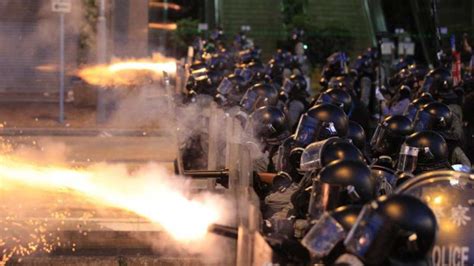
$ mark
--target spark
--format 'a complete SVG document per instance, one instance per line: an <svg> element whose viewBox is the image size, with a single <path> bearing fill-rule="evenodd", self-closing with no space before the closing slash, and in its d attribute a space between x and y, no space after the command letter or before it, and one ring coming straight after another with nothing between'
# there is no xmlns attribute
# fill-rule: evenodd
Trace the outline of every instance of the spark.
<svg viewBox="0 0 474 266"><path fill-rule="evenodd" d="M63 167L45 166L22 161L16 158L0 155L0 188L25 185L37 189L56 191L66 190L70 191L96 203L129 211L159 225L174 238L179 241L189 242L203 239L207 233L209 225L217 222L220 218L220 209L217 204L210 201L193 199L186 197L185 192L179 189L180 183L172 180L167 172L155 166L151 166L133 175L128 174L125 168L120 168L104 165L100 165L86 169L71 169Z"/></svg>

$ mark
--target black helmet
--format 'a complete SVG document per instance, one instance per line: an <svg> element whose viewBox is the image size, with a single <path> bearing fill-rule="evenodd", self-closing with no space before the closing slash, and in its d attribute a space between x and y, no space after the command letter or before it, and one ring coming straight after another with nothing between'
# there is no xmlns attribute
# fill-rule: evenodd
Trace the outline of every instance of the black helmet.
<svg viewBox="0 0 474 266"><path fill-rule="evenodd" d="M263 63L259 61L253 61L255 62L251 62L246 66L251 72L252 70L252 80L255 81L263 81L266 77L267 70Z"/></svg>
<svg viewBox="0 0 474 266"><path fill-rule="evenodd" d="M387 197L382 197L378 200L366 205L360 213L356 223L351 230L344 242L348 251L362 259L364 263L371 265L383 265L386 259L394 260L404 263L410 263L419 262L424 260L435 243L437 230L437 225L436 218L432 210L428 206L418 199L411 196L398 194Z"/></svg>
<svg viewBox="0 0 474 266"><path fill-rule="evenodd" d="M431 94L425 92L419 97L411 102L404 114L404 115L412 121L414 121L417 114L420 109L425 105L434 101L434 100L431 95Z"/></svg>
<svg viewBox="0 0 474 266"><path fill-rule="evenodd" d="M292 98L293 95L302 94L306 94L307 82L304 76L302 75L298 75L292 74L289 79L285 79L281 88L280 95L284 96L286 98Z"/></svg>
<svg viewBox="0 0 474 266"><path fill-rule="evenodd" d="M279 145L285 139L289 136L289 132L287 120L285 114L279 109L275 107L269 106L264 106L254 111L250 116L249 121L247 124L247 132L251 134L255 138L259 140L263 143L274 145Z"/></svg>
<svg viewBox="0 0 474 266"><path fill-rule="evenodd" d="M325 265L333 265L336 258L344 252L344 248L341 242L346 238L347 234L355 223L362 208L360 205L349 205L340 207L330 212L324 214L320 219L316 220L314 224L302 240L302 244L308 249L315 258L322 259Z"/></svg>
<svg viewBox="0 0 474 266"><path fill-rule="evenodd" d="M332 89L330 88L336 89L340 89L346 91L351 91L353 87L353 83L354 81L350 75L339 75L341 76L336 76L331 78L328 83L328 89Z"/></svg>
<svg viewBox="0 0 474 266"><path fill-rule="evenodd" d="M324 103L315 106L308 110L301 118L297 127L295 139L301 146L305 146L315 141L326 139L333 136L346 137L347 135L349 125L349 121L347 116L341 108L331 104L324 104Z"/></svg>
<svg viewBox="0 0 474 266"><path fill-rule="evenodd" d="M347 138L351 140L352 142L359 150L364 151L366 146L366 135L365 131L361 125L356 122L352 121L349 121L349 126Z"/></svg>
<svg viewBox="0 0 474 266"><path fill-rule="evenodd" d="M242 97L245 92L245 89L247 84L244 79L240 76L235 74L231 74L222 80L217 88L217 92L216 99L220 104L225 105L231 105L238 104Z"/></svg>
<svg viewBox="0 0 474 266"><path fill-rule="evenodd" d="M227 61L225 57L220 54L213 54L207 63L208 63L210 71L211 70L218 71L222 71L226 69L227 67Z"/></svg>
<svg viewBox="0 0 474 266"><path fill-rule="evenodd" d="M414 64L413 64L408 67L408 69L410 73L406 80L404 84L409 86L413 91L417 91L421 88L419 82L424 80L424 78L428 72L428 68L422 65Z"/></svg>
<svg viewBox="0 0 474 266"><path fill-rule="evenodd" d="M447 69L443 68L438 68L432 70L427 74L423 83L422 91L432 93L433 96L437 97L447 92L452 90L453 82L451 74Z"/></svg>
<svg viewBox="0 0 474 266"><path fill-rule="evenodd" d="M450 130L453 120L453 114L447 105L439 102L433 102L425 105L421 108L415 118L414 123L414 127L415 131L429 130L440 131L445 131Z"/></svg>
<svg viewBox="0 0 474 266"><path fill-rule="evenodd" d="M260 51L257 49L245 49L247 50L240 51L238 55L239 61L241 63L247 64L251 62L258 61L260 60Z"/></svg>
<svg viewBox="0 0 474 266"><path fill-rule="evenodd" d="M205 93L212 84L212 82L209 76L209 71L206 64L202 62L198 61L196 61L191 65L189 70L190 72L189 78L187 82L186 87L187 91L193 91L199 94L201 93Z"/></svg>
<svg viewBox="0 0 474 266"><path fill-rule="evenodd" d="M324 91L319 97L316 103L316 104L325 103L333 104L343 109L346 114L349 114L351 110L352 106L352 99L351 95L342 89L336 88L331 88L331 89Z"/></svg>
<svg viewBox="0 0 474 266"><path fill-rule="evenodd" d="M401 85L398 92L400 97L399 98L400 100L405 99L410 99L411 97L411 88L406 85Z"/></svg>
<svg viewBox="0 0 474 266"><path fill-rule="evenodd" d="M260 107L265 106L275 106L278 101L278 92L276 88L270 84L266 83L258 83L247 90L240 103L240 107L241 106L245 112L250 113Z"/></svg>
<svg viewBox="0 0 474 266"><path fill-rule="evenodd" d="M402 68L400 71L390 78L388 82L389 86L393 87L397 87L406 84L407 80L410 76L410 70L407 68Z"/></svg>
<svg viewBox="0 0 474 266"><path fill-rule="evenodd" d="M395 189L397 185L398 176L396 175L394 170L390 168L379 165L371 165L372 179L376 182L375 193L377 196L386 195L390 195Z"/></svg>
<svg viewBox="0 0 474 266"><path fill-rule="evenodd" d="M405 139L406 136L410 135L413 131L412 123L409 119L404 116L398 115L386 117L382 122L380 122L371 140L370 144L374 157L377 157L385 155L393 157L397 155L399 151L401 145Z"/></svg>
<svg viewBox="0 0 474 266"><path fill-rule="evenodd" d="M318 170L335 161L342 160L353 160L360 161L364 162L364 157L360 150L353 144L349 140L336 137L333 137L328 139L312 143L305 148L301 156L300 165L300 170L304 172L309 172Z"/></svg>
<svg viewBox="0 0 474 266"><path fill-rule="evenodd" d="M413 134L407 138L401 148L398 163L398 170L401 171L411 173L418 174L424 171L434 170L446 168L449 168L448 159L448 149L447 144L443 137L438 133L434 131L421 131Z"/></svg>
<svg viewBox="0 0 474 266"><path fill-rule="evenodd" d="M335 208L349 204L360 203L365 203L374 199L375 184L371 176L371 172L369 168L364 162L356 161L340 160L342 161L336 161L323 168L319 173L317 177L313 179L313 184L310 202L308 211L309 215L312 219L318 219L327 211L335 210Z"/></svg>
<svg viewBox="0 0 474 266"><path fill-rule="evenodd" d="M273 81L279 84L281 84L283 83L282 78L283 80L283 73L285 65L283 60L274 58L270 60L267 65L267 73Z"/></svg>
<svg viewBox="0 0 474 266"><path fill-rule="evenodd" d="M336 52L331 55L326 59L326 63L321 73L322 79L321 77L320 83L323 87L327 86L329 81L332 77L337 76L344 75L345 73L345 65L348 61L348 59L345 53L341 52Z"/></svg>

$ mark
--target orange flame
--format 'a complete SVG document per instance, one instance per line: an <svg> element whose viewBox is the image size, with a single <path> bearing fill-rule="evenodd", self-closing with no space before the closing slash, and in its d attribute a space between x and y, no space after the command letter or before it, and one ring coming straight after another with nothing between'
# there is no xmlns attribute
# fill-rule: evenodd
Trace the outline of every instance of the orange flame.
<svg viewBox="0 0 474 266"><path fill-rule="evenodd" d="M149 7L165 9L171 9L176 11L180 11L181 10L181 6L177 4L173 3L169 3L155 2L150 2L149 5Z"/></svg>
<svg viewBox="0 0 474 266"><path fill-rule="evenodd" d="M153 29L164 30L173 31L177 29L177 24L175 23L149 23L149 28Z"/></svg>
<svg viewBox="0 0 474 266"><path fill-rule="evenodd" d="M178 178L170 178L166 171L152 165L132 175L128 174L125 168L107 165L99 165L86 169L71 169L64 167L46 166L23 161L17 158L5 155L0 155L0 189L4 189L27 186L48 191L57 191L66 189L84 197L96 203L129 211L147 219L159 225L178 241L187 241L200 240L204 238L210 225L221 219L222 209L215 200L191 199L185 196L185 191L179 188L185 184Z"/></svg>
<svg viewBox="0 0 474 266"><path fill-rule="evenodd" d="M83 68L78 71L78 76L91 85L109 87L131 86L141 84L147 81L156 80L162 77L164 71L171 75L175 74L176 70L176 60L174 59L165 57L159 54L153 54L151 59L147 58L127 60L123 60L115 59L110 65L101 65L91 66Z"/></svg>

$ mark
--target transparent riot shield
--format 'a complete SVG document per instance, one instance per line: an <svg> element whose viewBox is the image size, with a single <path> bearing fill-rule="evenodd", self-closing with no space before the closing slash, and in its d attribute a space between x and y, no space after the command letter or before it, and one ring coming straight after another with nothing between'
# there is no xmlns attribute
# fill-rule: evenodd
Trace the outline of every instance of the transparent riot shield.
<svg viewBox="0 0 474 266"><path fill-rule="evenodd" d="M474 216L474 175L455 171L435 171L426 173L404 183L397 189L396 193L406 194L414 196L424 201L432 209L436 216L439 229L436 242L431 254L432 265L474 265L474 222L472 217Z"/></svg>

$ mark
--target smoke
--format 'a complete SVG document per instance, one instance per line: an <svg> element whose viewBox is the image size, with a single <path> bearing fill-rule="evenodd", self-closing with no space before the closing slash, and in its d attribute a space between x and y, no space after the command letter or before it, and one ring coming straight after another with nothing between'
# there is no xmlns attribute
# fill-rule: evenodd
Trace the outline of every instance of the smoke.
<svg viewBox="0 0 474 266"><path fill-rule="evenodd" d="M197 193L188 179L171 174L157 164L150 163L135 171L128 171L126 165L114 164L97 164L81 169L74 169L58 166L52 161L61 160L68 151L64 146L53 143L43 143L36 149L21 147L12 153L0 155L0 228L2 232L0 240L1 261L32 254L53 252L55 249L76 251L82 248L79 244L64 236L65 232L73 230L87 237L87 233L94 232L100 226L102 230L116 230L115 226L120 226L124 219L129 221L129 230L133 231L149 221L151 228L169 233L156 238L156 234L139 234L140 240L149 243L158 253L167 252L174 254L196 255L201 259L214 262L230 259L229 253L234 247L235 243L212 235L201 235L209 222L232 224L235 216L233 202L224 195L218 195L205 192ZM115 225L110 227L89 221L105 219L118 220ZM227 248L229 252L221 252Z"/></svg>
<svg viewBox="0 0 474 266"><path fill-rule="evenodd" d="M59 60L59 13L52 12L52 6L51 1L41 0L2 0L0 4L0 58L2 58L2 70L0 74L1 81L0 91L11 89L25 91L39 90L44 91L55 90L57 86L57 75ZM65 38L66 68L70 70L76 67L79 44L79 33L84 21L82 1L72 1L72 9L70 13L65 14Z"/></svg>

